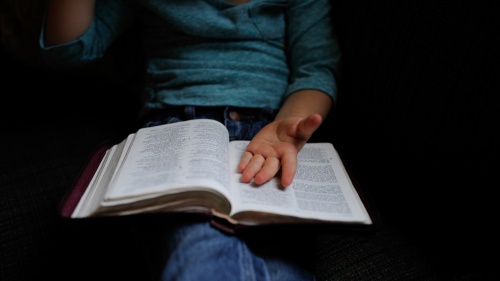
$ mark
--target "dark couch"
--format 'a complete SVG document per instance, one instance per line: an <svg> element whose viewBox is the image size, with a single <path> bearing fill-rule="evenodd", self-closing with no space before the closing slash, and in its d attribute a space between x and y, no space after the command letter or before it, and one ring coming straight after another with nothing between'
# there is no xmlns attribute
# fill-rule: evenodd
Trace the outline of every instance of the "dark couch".
<svg viewBox="0 0 500 281"><path fill-rule="evenodd" d="M330 230L319 233L316 242L315 269L319 280L494 280L498 262L497 200L500 118L500 28L499 9L493 5L466 1L445 3L413 1L338 1L333 1L336 27L343 53L339 100L335 110L318 134L332 142L354 168L382 219L378 228L371 232L356 233ZM73 221L60 218L57 213L59 203L91 151L103 140L122 136L129 132L137 114L140 58L133 51L137 46L135 40L123 40L116 45L103 60L80 70L65 72L50 70L41 64L36 50L32 48L36 41L22 25L15 25L22 44L4 36L1 54L2 108L1 112L0 175L0 280L148 280L147 265L129 234L127 219ZM2 30L9 25L3 20Z"/></svg>

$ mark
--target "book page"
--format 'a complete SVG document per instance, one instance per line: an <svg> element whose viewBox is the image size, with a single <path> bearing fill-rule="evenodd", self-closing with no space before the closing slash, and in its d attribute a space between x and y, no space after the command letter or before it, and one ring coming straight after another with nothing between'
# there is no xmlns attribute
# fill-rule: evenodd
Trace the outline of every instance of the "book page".
<svg viewBox="0 0 500 281"><path fill-rule="evenodd" d="M348 222L371 224L371 220L363 204L351 182L338 154L331 143L307 143L300 152L298 156L298 165L295 177L291 185L285 189L280 183L279 175L265 184L258 186L251 183L247 184L239 181L241 175L236 170L241 156L248 143L247 141L234 141L230 143L231 157L231 166L233 185L233 213L258 212L271 213L299 218L327 221ZM258 215L265 217L262 213Z"/></svg>
<svg viewBox="0 0 500 281"><path fill-rule="evenodd" d="M85 217L91 215L98 207L103 198L110 183L117 169L117 165L122 161L124 155L123 151L128 149L133 140L134 134L129 134L126 139L119 143L114 145L107 150L88 186L73 213L72 217Z"/></svg>
<svg viewBox="0 0 500 281"><path fill-rule="evenodd" d="M181 191L198 190L213 190L228 196L230 192L230 186L228 143L228 133L226 129L221 123L211 120L199 119L140 129L136 134L133 142L130 146L118 167L110 186L109 191L106 195L108 202L115 200L133 201L142 198L149 198Z"/></svg>

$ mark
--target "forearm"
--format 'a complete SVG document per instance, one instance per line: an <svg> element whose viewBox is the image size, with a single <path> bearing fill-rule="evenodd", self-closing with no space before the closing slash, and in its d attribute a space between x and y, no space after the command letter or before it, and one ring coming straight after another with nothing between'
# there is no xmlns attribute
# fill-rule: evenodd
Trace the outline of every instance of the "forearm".
<svg viewBox="0 0 500 281"><path fill-rule="evenodd" d="M50 0L48 4L46 21L45 26L45 43L48 45L53 45L62 44L73 40L84 34L90 25L94 15L95 0Z"/></svg>
<svg viewBox="0 0 500 281"><path fill-rule="evenodd" d="M289 96L280 109L275 119L276 120L280 120L289 117L306 117L311 114L316 113L321 115L323 119L327 116L333 106L333 102L331 97L320 91L314 90L302 90L294 93Z"/></svg>

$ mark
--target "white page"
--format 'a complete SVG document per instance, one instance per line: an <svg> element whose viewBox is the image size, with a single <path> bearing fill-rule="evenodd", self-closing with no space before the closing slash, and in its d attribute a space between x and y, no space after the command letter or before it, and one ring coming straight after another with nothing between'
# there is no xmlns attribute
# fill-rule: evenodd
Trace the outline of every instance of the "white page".
<svg viewBox="0 0 500 281"><path fill-rule="evenodd" d="M89 204L93 203L91 199L95 199L93 195L96 193L96 189L98 185L98 183L102 178L104 173L103 169L109 164L111 156L113 155L116 150L117 145L114 146L107 150L99 166L84 193L80 199L72 215L73 218L85 217L90 215L93 210L89 210Z"/></svg>
<svg viewBox="0 0 500 281"><path fill-rule="evenodd" d="M291 185L285 189L280 186L280 180L276 177L267 183L260 186L242 183L239 180L241 175L236 170L241 156L248 143L247 141L232 141L230 146L232 166L231 166L233 185L233 213L248 210L256 210L294 216L304 218L312 218L324 220L332 220L349 222L357 221L369 224L371 220L350 180L344 167L337 153L330 143L307 143L298 155L299 160L296 175Z"/></svg>
<svg viewBox="0 0 500 281"><path fill-rule="evenodd" d="M120 168L106 197L113 200L142 195L149 197L174 192L182 188L212 188L225 195L230 193L229 159L228 152L228 132L222 124L213 120L203 120L199 119L140 129L137 133L123 164Z"/></svg>

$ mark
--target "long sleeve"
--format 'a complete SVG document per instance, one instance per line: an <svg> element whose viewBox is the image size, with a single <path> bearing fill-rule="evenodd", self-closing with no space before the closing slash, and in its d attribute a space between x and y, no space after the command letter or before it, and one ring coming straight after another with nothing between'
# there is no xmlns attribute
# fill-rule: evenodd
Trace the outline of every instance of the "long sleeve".
<svg viewBox="0 0 500 281"><path fill-rule="evenodd" d="M39 42L45 62L52 67L64 69L73 67L93 61L102 57L107 49L114 41L134 20L139 7L133 1L127 0L98 0L96 4L95 14L90 26L84 34L75 40L62 44L49 46L45 44L45 24L43 25L40 34Z"/></svg>
<svg viewBox="0 0 500 281"><path fill-rule="evenodd" d="M339 70L340 56L340 49L334 31L333 23L331 17L331 5L329 0L292 0L292 5L287 14L287 47L289 54L291 73L291 79L287 94L290 94L296 91L306 89L313 89L321 91L336 99L337 89L335 76Z"/></svg>

